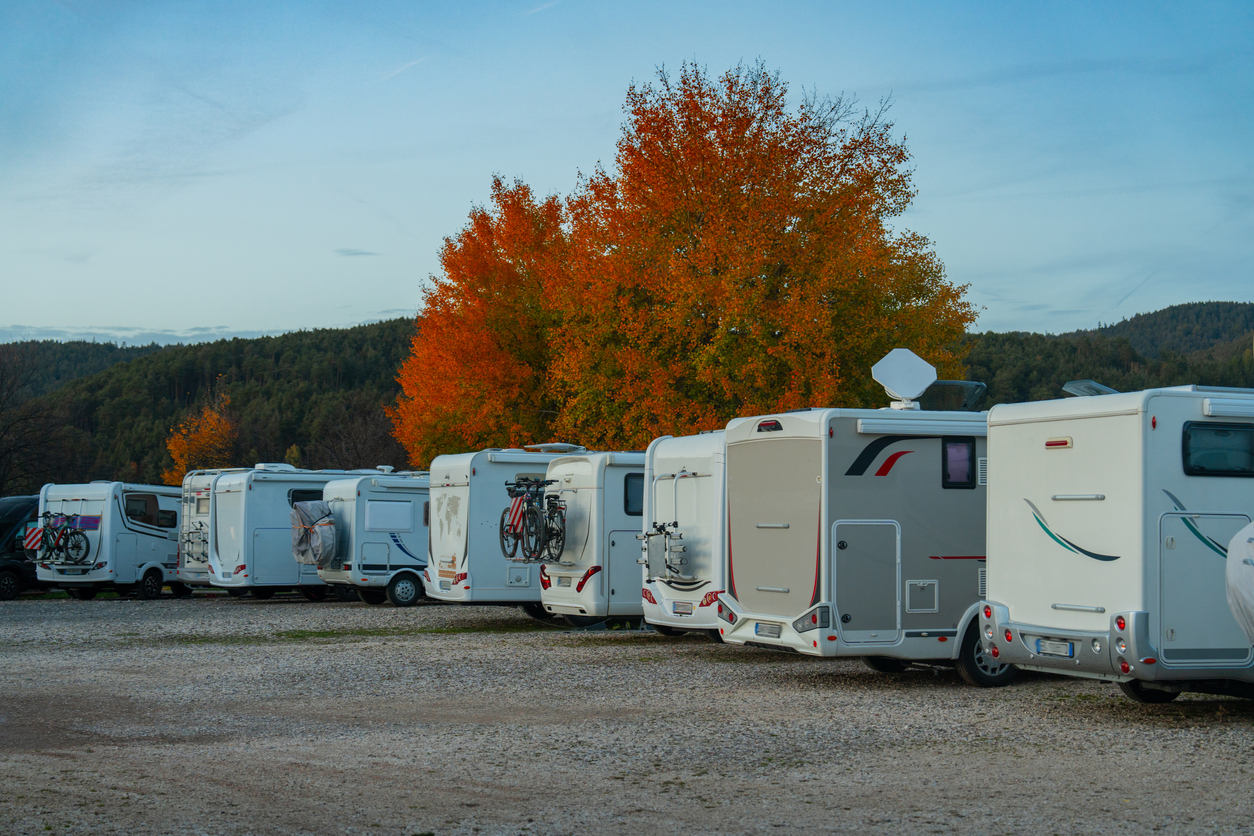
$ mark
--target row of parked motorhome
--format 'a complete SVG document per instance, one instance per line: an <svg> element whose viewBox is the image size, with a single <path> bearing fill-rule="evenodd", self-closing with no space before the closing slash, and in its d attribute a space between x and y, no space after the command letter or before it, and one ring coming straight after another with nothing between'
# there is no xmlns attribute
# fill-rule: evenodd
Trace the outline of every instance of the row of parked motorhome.
<svg viewBox="0 0 1254 836"><path fill-rule="evenodd" d="M732 420L722 431L654 440L645 451L599 452L558 444L438 456L427 473L304 471L283 464L188 473L181 489L114 483L45 486L39 501L43 519L85 531L92 547L82 560L40 551L39 577L87 597L107 585L149 596L168 584L179 595L205 585L262 598L293 588L312 600L348 592L369 603L410 604L421 597L452 603L514 605L539 618L563 617L580 627L614 618L643 619L661 633L704 632L722 641L824 656L860 656L874 669L891 673L913 662L952 664L974 685L1008 683L1016 666L1116 681L1135 700L1164 702L1184 690L1254 695L1254 642L1238 621L1242 606L1253 612L1254 550L1254 391L1189 386L1120 395L1090 384L1068 387L1077 398L994 407L989 413L921 410L916 400L936 379L929 365L899 348L872 370L895 401L882 410L814 409ZM510 551L510 537L524 537L519 484L537 485L561 536L558 549Z"/></svg>

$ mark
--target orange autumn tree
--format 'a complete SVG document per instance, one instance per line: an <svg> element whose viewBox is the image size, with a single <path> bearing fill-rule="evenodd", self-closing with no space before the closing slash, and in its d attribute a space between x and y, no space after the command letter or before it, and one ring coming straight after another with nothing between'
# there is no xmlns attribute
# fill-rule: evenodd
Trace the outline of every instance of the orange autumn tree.
<svg viewBox="0 0 1254 836"><path fill-rule="evenodd" d="M230 398L225 393L173 428L167 442L167 448L173 460L173 466L162 474L163 481L169 485L181 485L186 473L192 470L231 466L234 462L238 428L228 413Z"/></svg>
<svg viewBox="0 0 1254 836"><path fill-rule="evenodd" d="M962 287L949 284L927 238L887 226L913 199L908 152L880 111L857 114L850 102L806 97L790 107L787 85L760 65L732 70L715 80L688 64L674 81L663 70L656 84L629 88L613 172L598 169L569 201L570 243L565 269L554 273L549 296L559 351L553 370L561 408L559 434L592 446L641 448L659 434L684 434L720 426L732 417L800 407L883 405L883 392L870 378L869 367L894 346L907 346L949 374L960 372L952 347L975 317Z"/></svg>
<svg viewBox="0 0 1254 836"><path fill-rule="evenodd" d="M455 238L446 238L440 256L442 274L425 293L410 354L397 374L402 392L390 414L397 439L404 445L414 466L425 466L437 454L493 446L514 446L548 439L558 409L549 385L553 314L544 303L546 278L560 261L565 242L561 201L556 196L538 202L528 186L516 180L511 187L498 177L493 180L490 208L474 208L466 226Z"/></svg>

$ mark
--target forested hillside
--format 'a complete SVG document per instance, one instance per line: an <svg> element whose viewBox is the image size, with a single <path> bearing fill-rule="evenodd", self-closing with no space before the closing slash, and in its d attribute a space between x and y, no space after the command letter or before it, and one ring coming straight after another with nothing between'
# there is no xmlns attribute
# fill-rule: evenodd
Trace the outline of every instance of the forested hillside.
<svg viewBox="0 0 1254 836"><path fill-rule="evenodd" d="M1065 334L1064 339L1098 335L1114 339L1125 338L1139 354L1155 360L1163 353L1188 354L1206 351L1212 347L1240 341L1245 349L1251 348L1250 334L1254 334L1254 304L1229 302L1199 302L1172 306L1152 313L1139 314L1121 322L1102 326L1094 331Z"/></svg>
<svg viewBox="0 0 1254 836"><path fill-rule="evenodd" d="M154 343L146 346L121 346L111 343L80 341L59 342L50 340L35 341L21 341L10 345L26 355L36 372L32 380L29 394L36 397L55 390L71 380L96 374L118 363L133 360L165 350L165 346Z"/></svg>

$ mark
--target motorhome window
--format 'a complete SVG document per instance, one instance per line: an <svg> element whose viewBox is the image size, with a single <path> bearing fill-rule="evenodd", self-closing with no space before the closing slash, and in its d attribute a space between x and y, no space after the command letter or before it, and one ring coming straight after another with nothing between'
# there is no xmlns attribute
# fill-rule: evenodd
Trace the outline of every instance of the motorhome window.
<svg viewBox="0 0 1254 836"><path fill-rule="evenodd" d="M423 524L425 528L430 526L430 501L424 501L423 512Z"/></svg>
<svg viewBox="0 0 1254 836"><path fill-rule="evenodd" d="M156 526L163 528L174 528L178 526L178 516L176 511L172 510L158 510L156 517Z"/></svg>
<svg viewBox="0 0 1254 836"><path fill-rule="evenodd" d="M321 489L314 490L306 489L294 489L289 492L289 504L294 507L295 503L299 502L314 501L319 501L323 499L323 493Z"/></svg>
<svg viewBox="0 0 1254 836"><path fill-rule="evenodd" d="M1183 464L1186 475L1254 477L1254 424L1227 424L1203 422L1185 422L1183 433Z"/></svg>
<svg viewBox="0 0 1254 836"><path fill-rule="evenodd" d="M157 515L158 505L156 496L149 494L127 494L124 498L125 513L128 518L136 522L151 525L157 525Z"/></svg>
<svg viewBox="0 0 1254 836"><path fill-rule="evenodd" d="M942 443L942 487L948 489L972 489L976 487L975 442L973 438L943 438Z"/></svg>
<svg viewBox="0 0 1254 836"><path fill-rule="evenodd" d="M210 511L210 499L206 497L204 498L196 498L195 513L198 515L207 515Z"/></svg>
<svg viewBox="0 0 1254 836"><path fill-rule="evenodd" d="M644 473L630 473L625 476L624 489L625 487L624 500L625 513L630 516L643 516L643 501Z"/></svg>

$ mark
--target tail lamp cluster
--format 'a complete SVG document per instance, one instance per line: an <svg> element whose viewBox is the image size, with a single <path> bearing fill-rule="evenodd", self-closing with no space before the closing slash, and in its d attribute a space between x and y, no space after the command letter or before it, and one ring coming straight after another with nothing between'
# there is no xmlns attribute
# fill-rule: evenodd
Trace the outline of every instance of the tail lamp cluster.
<svg viewBox="0 0 1254 836"><path fill-rule="evenodd" d="M539 577L542 589L548 590L552 585L552 581L547 572L547 564L541 564L539 570Z"/></svg>
<svg viewBox="0 0 1254 836"><path fill-rule="evenodd" d="M657 603L656 599L650 590L646 588L642 588L642 599L646 602L650 604L656 605Z"/></svg>
<svg viewBox="0 0 1254 836"><path fill-rule="evenodd" d="M718 596L726 590L713 590L704 595L698 606L701 607L706 607L715 604L718 600Z"/></svg>
<svg viewBox="0 0 1254 836"><path fill-rule="evenodd" d="M821 628L826 629L830 627L830 610L824 605L803 615L792 623L793 628L798 634Z"/></svg>
<svg viewBox="0 0 1254 836"><path fill-rule="evenodd" d="M455 574L453 581L454 585L461 583L468 578L468 573L463 572Z"/></svg>
<svg viewBox="0 0 1254 836"><path fill-rule="evenodd" d="M586 571L576 586L576 592L581 592L587 583L593 576L602 571L602 566L598 565L590 568Z"/></svg>
<svg viewBox="0 0 1254 836"><path fill-rule="evenodd" d="M720 619L725 621L729 624L735 624L737 620L735 613L730 608L720 601L717 603L717 614Z"/></svg>
<svg viewBox="0 0 1254 836"><path fill-rule="evenodd" d="M1127 675L1133 671L1134 667L1125 657L1128 651L1128 643L1123 633L1128 629L1128 620L1122 615L1117 615L1114 620L1116 632L1114 639L1114 646L1118 654L1118 668L1121 673ZM1144 664L1155 664L1157 659L1150 657L1139 660Z"/></svg>

